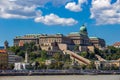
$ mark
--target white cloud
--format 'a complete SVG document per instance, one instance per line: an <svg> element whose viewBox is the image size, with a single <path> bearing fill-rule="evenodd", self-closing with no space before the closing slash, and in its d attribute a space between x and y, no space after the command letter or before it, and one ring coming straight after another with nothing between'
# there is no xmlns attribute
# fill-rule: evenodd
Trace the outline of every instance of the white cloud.
<svg viewBox="0 0 120 80"><path fill-rule="evenodd" d="M79 22L77 22L77 21L72 18L61 18L58 16L52 13L49 15L36 17L35 20L35 22L39 22L43 23L47 25L60 25L67 26L71 26Z"/></svg>
<svg viewBox="0 0 120 80"><path fill-rule="evenodd" d="M65 7L65 8L75 12L78 12L82 10L79 5L78 5L74 2L70 2L72 3L68 3Z"/></svg>
<svg viewBox="0 0 120 80"><path fill-rule="evenodd" d="M20 4L25 5L33 5L34 4L39 6L43 6L48 3L52 3L53 6L64 5L68 2L73 0L23 0L25 1L21 0L14 0L17 2L15 3L22 5Z"/></svg>
<svg viewBox="0 0 120 80"><path fill-rule="evenodd" d="M111 3L111 0L92 0L92 6L90 10L91 10L91 14L90 18L93 19L95 19L98 25L105 24L120 24L120 0L118 0L114 3Z"/></svg>
<svg viewBox="0 0 120 80"><path fill-rule="evenodd" d="M42 6L42 7L49 2L51 2L54 6L61 5L65 5L66 1L67 2L72 0L23 0L25 1L21 0L1 0L0 3L0 18L4 18L6 19L13 18L24 19L28 19L30 18L35 19L36 22L40 22L45 24L48 25L65 25L69 26L73 25L77 23L77 21L71 18L61 18L58 16L54 14L46 15L47 16L42 16L42 12L39 10L37 10L37 8Z"/></svg>
<svg viewBox="0 0 120 80"><path fill-rule="evenodd" d="M75 2L70 2L66 4L65 8L71 11L76 12L82 11L82 4L87 2L87 0L78 0L78 4Z"/></svg>
<svg viewBox="0 0 120 80"><path fill-rule="evenodd" d="M39 7L41 7L42 5L42 7L49 2L50 2L54 5L63 5L67 2L72 1L70 0L23 0L25 1L21 0L0 0L0 18L23 18L21 19L34 18L35 17L37 12L36 8Z"/></svg>
<svg viewBox="0 0 120 80"><path fill-rule="evenodd" d="M3 18L21 18L26 19L27 18L31 18L35 17L36 13L35 9L36 7L32 5L33 6L27 6L17 5L14 1L2 0L0 2L0 17Z"/></svg>

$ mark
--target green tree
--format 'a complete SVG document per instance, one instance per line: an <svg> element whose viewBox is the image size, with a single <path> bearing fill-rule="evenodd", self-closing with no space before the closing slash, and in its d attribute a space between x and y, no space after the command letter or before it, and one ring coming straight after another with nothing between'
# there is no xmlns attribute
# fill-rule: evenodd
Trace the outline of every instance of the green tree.
<svg viewBox="0 0 120 80"><path fill-rule="evenodd" d="M10 64L8 68L9 69L13 70L14 68L14 64Z"/></svg>
<svg viewBox="0 0 120 80"><path fill-rule="evenodd" d="M96 68L93 60L87 67L87 69L95 69Z"/></svg>
<svg viewBox="0 0 120 80"><path fill-rule="evenodd" d="M65 63L65 61L69 62L71 59L70 60L70 55L68 54L64 54L60 55L63 57L61 57L63 62L64 61Z"/></svg>
<svg viewBox="0 0 120 80"><path fill-rule="evenodd" d="M41 58L42 58L46 59L47 57L47 52L44 50L43 50L39 53L41 54Z"/></svg>
<svg viewBox="0 0 120 80"><path fill-rule="evenodd" d="M81 52L80 55L86 58L88 54L87 52Z"/></svg>
<svg viewBox="0 0 120 80"><path fill-rule="evenodd" d="M53 58L57 61L61 61L61 54L59 53L55 53L54 55L53 53Z"/></svg>
<svg viewBox="0 0 120 80"><path fill-rule="evenodd" d="M40 69L47 69L47 66L45 65L46 64L41 62L39 66Z"/></svg>
<svg viewBox="0 0 120 80"><path fill-rule="evenodd" d="M113 54L114 53L116 53L118 49L113 46L108 46L108 48L109 52Z"/></svg>
<svg viewBox="0 0 120 80"><path fill-rule="evenodd" d="M36 58L36 54L32 52L29 54L30 60L35 60Z"/></svg>
<svg viewBox="0 0 120 80"><path fill-rule="evenodd" d="M79 45L75 45L73 50L75 51L79 51Z"/></svg>
<svg viewBox="0 0 120 80"><path fill-rule="evenodd" d="M25 43L23 47L25 49L23 50L28 50L29 52L36 51L37 51L37 47L35 43L36 42L32 42L28 43Z"/></svg>
<svg viewBox="0 0 120 80"><path fill-rule="evenodd" d="M96 53L88 53L88 59L95 60L96 59L95 54Z"/></svg>
<svg viewBox="0 0 120 80"><path fill-rule="evenodd" d="M25 52L22 50L20 50L17 54L19 56L23 56L21 57L25 58Z"/></svg>
<svg viewBox="0 0 120 80"><path fill-rule="evenodd" d="M18 46L13 46L7 49L15 53L16 55L20 50L21 48Z"/></svg>

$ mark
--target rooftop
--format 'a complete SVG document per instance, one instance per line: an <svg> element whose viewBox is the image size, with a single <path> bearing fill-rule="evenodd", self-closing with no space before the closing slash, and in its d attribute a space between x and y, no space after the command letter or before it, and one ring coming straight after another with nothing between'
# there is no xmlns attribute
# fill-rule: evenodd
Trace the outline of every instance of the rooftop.
<svg viewBox="0 0 120 80"><path fill-rule="evenodd" d="M115 46L120 46L120 42L116 42L112 45Z"/></svg>
<svg viewBox="0 0 120 80"><path fill-rule="evenodd" d="M88 37L91 39L100 39L97 37Z"/></svg>
<svg viewBox="0 0 120 80"><path fill-rule="evenodd" d="M6 50L0 50L0 53L6 53Z"/></svg>

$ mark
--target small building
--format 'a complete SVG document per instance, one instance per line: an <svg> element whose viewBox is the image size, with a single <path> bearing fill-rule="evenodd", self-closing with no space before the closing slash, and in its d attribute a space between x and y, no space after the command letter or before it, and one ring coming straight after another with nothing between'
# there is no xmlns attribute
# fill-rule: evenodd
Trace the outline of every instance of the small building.
<svg viewBox="0 0 120 80"><path fill-rule="evenodd" d="M22 60L24 59L20 56L14 54L16 53L10 51L6 52L8 53L8 64L10 65L16 63L24 61Z"/></svg>
<svg viewBox="0 0 120 80"><path fill-rule="evenodd" d="M0 50L0 69L3 69L1 70L6 69L7 69L8 65L8 55L6 51L7 50Z"/></svg>
<svg viewBox="0 0 120 80"><path fill-rule="evenodd" d="M26 50L25 57L25 61L23 62L18 62L14 63L14 70L26 70L30 68L29 57L27 56L29 56Z"/></svg>
<svg viewBox="0 0 120 80"><path fill-rule="evenodd" d="M106 61L96 61L94 62L97 70L107 68L109 69L113 67L116 67L120 69L120 60L110 60Z"/></svg>
<svg viewBox="0 0 120 80"><path fill-rule="evenodd" d="M14 64L15 60L14 55L16 54L12 52L8 52L8 64Z"/></svg>
<svg viewBox="0 0 120 80"><path fill-rule="evenodd" d="M112 45L116 48L120 48L120 42L116 42Z"/></svg>

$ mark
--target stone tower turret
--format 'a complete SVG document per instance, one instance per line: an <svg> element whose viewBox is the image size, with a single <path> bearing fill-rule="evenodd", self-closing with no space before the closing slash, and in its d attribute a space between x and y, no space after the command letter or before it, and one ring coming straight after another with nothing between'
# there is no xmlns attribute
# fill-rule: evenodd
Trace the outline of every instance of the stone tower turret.
<svg viewBox="0 0 120 80"><path fill-rule="evenodd" d="M4 49L6 49L10 46L8 46L9 44L7 40L4 42Z"/></svg>

